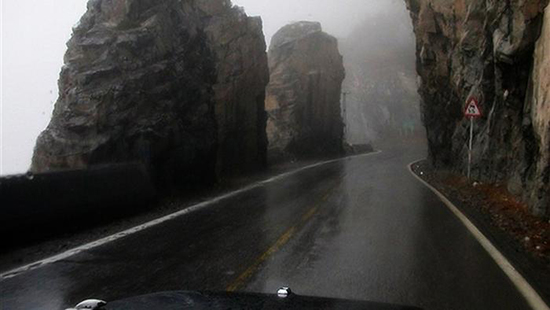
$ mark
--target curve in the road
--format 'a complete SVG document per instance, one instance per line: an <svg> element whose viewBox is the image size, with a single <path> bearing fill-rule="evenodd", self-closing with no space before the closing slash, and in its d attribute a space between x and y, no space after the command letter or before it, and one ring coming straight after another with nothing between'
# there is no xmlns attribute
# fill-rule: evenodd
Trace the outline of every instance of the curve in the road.
<svg viewBox="0 0 550 310"><path fill-rule="evenodd" d="M449 199L435 188L420 177L412 170L412 166L419 161L418 160L408 165L409 172L422 183L438 196L439 198L463 224L489 254L496 263L509 278L534 310L550 310L548 306L536 291L528 282L513 266L509 261L488 239Z"/></svg>
<svg viewBox="0 0 550 310"><path fill-rule="evenodd" d="M207 201L203 202L173 213L123 231L97 240L71 249L56 255L19 267L7 271L0 274L0 280L9 279L46 265L61 261L68 258L88 250L93 249L147 229L177 218L200 210L224 200L234 197L240 194L300 172L346 159L346 158L338 158L317 163L302 167L250 185L238 190L228 193ZM347 158L353 158L374 155L382 152L376 150L375 152L351 156Z"/></svg>

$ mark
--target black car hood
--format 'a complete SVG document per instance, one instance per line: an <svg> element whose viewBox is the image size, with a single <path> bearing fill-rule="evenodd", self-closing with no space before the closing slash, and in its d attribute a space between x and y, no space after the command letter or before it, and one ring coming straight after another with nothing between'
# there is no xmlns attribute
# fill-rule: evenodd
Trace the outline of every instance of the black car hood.
<svg viewBox="0 0 550 310"><path fill-rule="evenodd" d="M150 310L154 309L171 310L185 310L189 309L198 310L219 310L244 309L257 310L294 309L299 310L309 309L322 310L326 309L359 310L411 310L420 308L391 305L378 303L325 298L299 296L294 294L286 298L282 298L272 295L249 293L206 293L179 291L173 291L141 296L122 300L109 303L104 309L109 310Z"/></svg>

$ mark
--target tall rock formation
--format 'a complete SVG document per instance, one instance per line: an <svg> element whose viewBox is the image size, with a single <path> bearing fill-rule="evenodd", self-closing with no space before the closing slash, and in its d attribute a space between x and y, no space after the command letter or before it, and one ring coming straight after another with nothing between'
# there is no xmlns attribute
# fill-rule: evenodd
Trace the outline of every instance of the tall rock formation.
<svg viewBox="0 0 550 310"><path fill-rule="evenodd" d="M323 32L320 24L315 22L297 22L282 28L274 35L268 54L270 73L270 82L267 89L266 108L268 115L267 131L269 143L268 151L270 159L277 160L307 156L330 155L340 154L343 150L343 124L340 106L341 86L345 76L342 57L339 52L337 39Z"/></svg>
<svg viewBox="0 0 550 310"><path fill-rule="evenodd" d="M450 167L464 171L467 165L469 123L463 116L464 103L470 95L480 98L484 117L475 122L474 157L473 174L475 178L495 182L505 182L512 192L522 196L535 215L550 216L550 107L549 62L550 52L549 41L550 13L547 7L548 0L519 0L515 1L475 0L406 0L412 16L417 40L417 68L422 80L420 91L424 101L423 108L424 119L428 134L431 160L438 166Z"/></svg>
<svg viewBox="0 0 550 310"><path fill-rule="evenodd" d="M217 61L217 82L213 87L215 95L215 111L218 129L218 153L217 170L220 175L224 176L243 173L264 168L267 163L267 147L265 101L265 90L269 80L269 73L265 40L262 27L262 22L260 18L249 18L240 7L231 8L230 0L217 1L207 0L201 0L196 2L200 9L206 13L206 25L204 30L208 37Z"/></svg>
<svg viewBox="0 0 550 310"><path fill-rule="evenodd" d="M189 181L214 181L216 175L260 167L265 164L266 142L263 100L268 79L267 57L260 18L248 18L241 8L233 7L230 0L89 0L87 11L77 26L69 43L59 82L59 95L49 127L39 136L35 149L31 171L40 172L70 168L86 168L93 165L115 162L141 161L148 165L155 176L169 183Z"/></svg>

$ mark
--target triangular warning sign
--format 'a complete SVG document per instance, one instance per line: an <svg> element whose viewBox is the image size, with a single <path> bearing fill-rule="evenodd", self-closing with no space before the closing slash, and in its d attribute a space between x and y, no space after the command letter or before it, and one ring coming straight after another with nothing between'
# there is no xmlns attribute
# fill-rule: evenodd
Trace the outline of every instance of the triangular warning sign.
<svg viewBox="0 0 550 310"><path fill-rule="evenodd" d="M481 117L482 115L481 109L479 107L479 103L477 99L473 97L471 97L468 101L468 103L465 110L465 113L464 113L466 117Z"/></svg>

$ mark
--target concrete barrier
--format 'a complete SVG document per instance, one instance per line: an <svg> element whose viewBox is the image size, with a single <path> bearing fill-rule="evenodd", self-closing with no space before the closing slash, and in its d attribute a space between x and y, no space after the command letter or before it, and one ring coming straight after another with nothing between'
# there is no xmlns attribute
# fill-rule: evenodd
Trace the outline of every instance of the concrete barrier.
<svg viewBox="0 0 550 310"><path fill-rule="evenodd" d="M156 197L156 190L144 166L137 163L122 164L99 166L85 170L63 171L40 174L17 175L0 178L0 234L2 234L3 244L15 244L26 241L44 238L53 234L69 232L79 229L84 229L102 222L107 222L115 218L130 214L150 205Z"/></svg>

